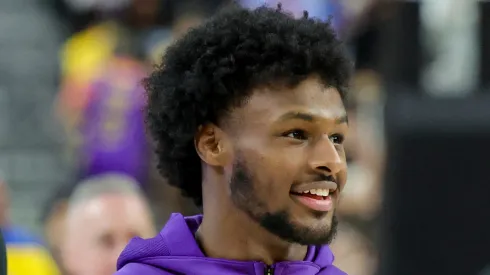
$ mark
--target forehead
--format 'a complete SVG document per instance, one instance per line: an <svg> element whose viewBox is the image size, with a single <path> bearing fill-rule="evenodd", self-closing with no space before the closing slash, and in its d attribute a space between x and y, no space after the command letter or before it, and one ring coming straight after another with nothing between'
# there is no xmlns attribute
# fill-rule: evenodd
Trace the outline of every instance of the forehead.
<svg viewBox="0 0 490 275"><path fill-rule="evenodd" d="M247 117L247 121L253 122L261 119L262 124L264 119L273 119L280 116L289 111L303 111L321 118L337 118L345 115L345 110L343 102L339 92L335 87L328 87L317 77L312 76L301 82L297 86L290 88L282 86L271 86L260 88L255 90L245 104L234 112L237 116L242 118Z"/></svg>
<svg viewBox="0 0 490 275"><path fill-rule="evenodd" d="M136 196L120 195L103 195L80 205L78 210L73 213L74 217L71 217L73 225L71 228L74 233L89 234L93 232L99 233L105 230L135 230L146 226L150 226L149 221L149 210L142 200Z"/></svg>

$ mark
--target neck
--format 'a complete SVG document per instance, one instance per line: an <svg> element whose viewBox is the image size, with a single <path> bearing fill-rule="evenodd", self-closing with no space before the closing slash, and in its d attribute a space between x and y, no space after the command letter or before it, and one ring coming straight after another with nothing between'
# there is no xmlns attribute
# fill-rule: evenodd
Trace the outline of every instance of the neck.
<svg viewBox="0 0 490 275"><path fill-rule="evenodd" d="M203 189L204 205L204 210L203 221L196 234L196 235L203 251L208 257L226 259L246 261L260 261L268 265L282 261L300 261L305 258L307 251L307 246L289 243L272 234L262 227L245 213L235 207L231 201L227 200L226 201L213 199L206 200L205 198L227 198L227 195L216 190L208 191L210 196L206 196L206 191Z"/></svg>

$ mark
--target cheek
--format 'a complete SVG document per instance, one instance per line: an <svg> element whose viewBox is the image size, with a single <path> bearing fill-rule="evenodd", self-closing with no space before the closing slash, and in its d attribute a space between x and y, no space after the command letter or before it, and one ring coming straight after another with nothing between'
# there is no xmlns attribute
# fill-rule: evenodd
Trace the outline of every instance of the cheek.
<svg viewBox="0 0 490 275"><path fill-rule="evenodd" d="M261 164L255 167L256 175L256 188L272 205L282 206L285 201L289 201L289 193L291 186L297 177L297 166L293 158L277 158L277 156L272 158L264 158Z"/></svg>
<svg viewBox="0 0 490 275"><path fill-rule="evenodd" d="M131 239L134 237L150 238L155 236L156 232L155 226L152 221L152 219L149 213L150 210L145 209L141 208L140 210L132 212L131 215L127 215L123 221L124 221L119 228L125 228L126 230L125 235L126 233L126 237Z"/></svg>
<svg viewBox="0 0 490 275"><path fill-rule="evenodd" d="M287 148L282 144L274 143L257 146L251 146L243 147L239 150L242 158L246 161L247 169L252 177L255 194L261 201L266 202L271 208L276 206L279 207L283 206L285 201L289 200L289 191L293 183L298 177L303 167L304 155L304 149L299 147ZM230 177L234 168L230 167L225 170Z"/></svg>
<svg viewBox="0 0 490 275"><path fill-rule="evenodd" d="M114 270L117 263L112 259L110 253L98 251L95 253L91 253L93 254L89 262L93 264L87 265L90 270L87 274L111 274L116 270Z"/></svg>

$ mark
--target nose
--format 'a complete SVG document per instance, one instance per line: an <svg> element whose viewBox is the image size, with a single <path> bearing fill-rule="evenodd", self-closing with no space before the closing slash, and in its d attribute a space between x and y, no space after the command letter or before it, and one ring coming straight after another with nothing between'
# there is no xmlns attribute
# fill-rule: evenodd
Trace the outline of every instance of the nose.
<svg viewBox="0 0 490 275"><path fill-rule="evenodd" d="M345 162L341 154L335 146L328 137L326 138L322 138L322 140L318 141L316 145L313 149L313 151L309 160L309 165L311 169L318 173L326 174L330 175L334 175L338 173L345 168Z"/></svg>

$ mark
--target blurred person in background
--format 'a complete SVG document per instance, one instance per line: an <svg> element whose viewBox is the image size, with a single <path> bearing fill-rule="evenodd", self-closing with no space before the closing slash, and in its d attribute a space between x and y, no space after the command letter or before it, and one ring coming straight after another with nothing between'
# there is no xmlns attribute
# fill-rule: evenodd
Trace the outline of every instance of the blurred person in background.
<svg viewBox="0 0 490 275"><path fill-rule="evenodd" d="M381 88L374 75L366 77L366 73L357 74L352 84L350 106L347 107L349 115L350 130L350 134L346 141L346 149L349 167L349 184L344 193L340 209L342 215L349 216L356 216L360 219L367 221L375 218L380 208L381 192L380 185L384 154L383 139L383 129L379 112L380 94Z"/></svg>
<svg viewBox="0 0 490 275"><path fill-rule="evenodd" d="M206 13L202 3L192 2L199 7L185 5L188 1L171 5L177 15L172 29L159 21L160 10L170 5L166 1L152 0L121 1L119 6L108 5L112 10L104 12L105 18L69 39L62 51L63 83L58 103L58 114L65 127L68 135L70 158L74 159L82 177L108 172L116 172L125 173L137 179L143 186L147 186L150 156L146 141L142 115L140 111L144 101L142 89L138 84L155 58L161 56L167 44L181 32L201 21Z"/></svg>
<svg viewBox="0 0 490 275"><path fill-rule="evenodd" d="M371 246L370 240L355 227L340 219L338 233L331 246L332 250L335 254L335 264L345 272L350 275L374 275L376 270L377 258Z"/></svg>
<svg viewBox="0 0 490 275"><path fill-rule="evenodd" d="M83 112L79 128L81 138L78 150L80 177L86 177L111 172L123 173L134 178L144 187L148 177L148 164L150 160L148 144L145 133L144 121L142 111L145 102L143 89L139 83L146 73L146 68L140 63L130 58L119 57L108 61L103 72L91 83L90 90L91 96Z"/></svg>
<svg viewBox="0 0 490 275"><path fill-rule="evenodd" d="M338 210L341 226L337 237L331 246L336 256L336 264L350 275L373 275L375 271L376 253L374 246L376 217L379 210L381 191L376 169L374 165L378 160L371 151L377 148L372 140L375 135L376 127L362 119L359 119L359 112L355 105L349 105L348 110L350 131L345 143L348 164L349 176Z"/></svg>
<svg viewBox="0 0 490 275"><path fill-rule="evenodd" d="M55 263L52 258L48 250L44 246L42 240L22 227L16 226L11 223L9 216L10 200L10 196L7 184L0 178L0 227L7 249L7 258L8 274L23 275L35 274L42 275L55 275L59 273Z"/></svg>
<svg viewBox="0 0 490 275"><path fill-rule="evenodd" d="M166 39L169 35L168 27L160 25L158 20L163 19L157 15L164 2L156 0L143 1L139 0L131 1L120 1L115 5L109 5L104 9L101 1L92 1L93 9L100 14L97 20L88 25L86 29L76 33L67 40L61 51L61 87L56 107L58 115L68 134L71 153L75 152L76 157L77 149L81 142L80 125L83 121L85 108L91 100L94 82L100 81L101 75L104 75L111 61L120 57L124 59L131 59L135 62L145 62L146 56L152 47L160 40ZM137 81L131 84L136 86Z"/></svg>
<svg viewBox="0 0 490 275"><path fill-rule="evenodd" d="M394 14L385 0L374 0L365 2L365 10L357 12L356 18L351 18L347 38L352 49L356 60L355 74L351 86L348 110L349 116L350 132L345 144L348 162L349 176L338 211L342 229L332 246L338 266L345 270L351 275L373 275L376 269L378 253L376 245L378 238L378 215L381 205L382 192L381 187L384 162L384 137L382 117L383 104L383 96L378 62L380 30L383 23ZM352 0L352 4L358 3Z"/></svg>
<svg viewBox="0 0 490 275"><path fill-rule="evenodd" d="M67 40L61 51L62 84L58 107L58 112L69 133L75 128L80 118L80 113L90 96L88 87L94 78L98 76L101 70L103 71L107 62L116 56L131 58L138 62L151 63L152 57L172 38L171 21L169 11L179 10L178 7L189 1L182 1L178 3L173 1L151 0L132 0L120 2L107 11L99 11L101 15L99 19L80 32L76 33ZM203 1L193 3L203 10L209 10ZM183 13L179 13L175 21L182 21Z"/></svg>
<svg viewBox="0 0 490 275"><path fill-rule="evenodd" d="M115 174L111 173L94 176L86 179L78 184L70 199L66 216L64 237L61 243L61 253L64 266L68 274L87 275L109 275L115 272L117 258L130 239L137 236L144 238L154 236L155 230L150 209L147 201L139 187L138 183L132 178L122 174Z"/></svg>
<svg viewBox="0 0 490 275"><path fill-rule="evenodd" d="M62 51L62 58L65 70L63 76L63 87L58 99L58 114L67 130L69 158L74 161L81 177L87 177L108 172L124 173L135 178L152 197L157 203L160 222L164 222L170 214L168 209L175 209L188 213L195 213L194 209L179 196L177 191L166 186L162 188L154 188L149 181L155 179L150 174L155 172L149 168L152 157L145 134L141 109L145 101L140 81L154 62L159 59L170 42L186 30L202 21L220 1L187 1L173 2L170 6L175 16L172 26L166 26L158 17L162 8L168 9L169 3L164 1L144 0L128 1L109 16L70 38ZM158 178L157 185L161 185L162 179Z"/></svg>
<svg viewBox="0 0 490 275"><path fill-rule="evenodd" d="M381 191L376 169L373 164L378 161L371 151L376 151L376 143L372 140L375 135L376 127L360 117L361 111L357 110L356 103L348 106L349 124L350 131L345 143L348 165L349 177L339 206L338 213L340 222L339 231L336 239L332 244L332 249L336 256L336 264L350 275L373 275L375 271L377 255L375 248L376 217L379 210Z"/></svg>
<svg viewBox="0 0 490 275"><path fill-rule="evenodd" d="M67 274L62 262L61 253L60 251L64 237L65 223L66 214L68 209L68 205L69 199L76 185L74 184L64 184L58 188L58 190L49 198L47 202L41 218L41 222L43 226L43 233L49 249L62 275L63 274Z"/></svg>
<svg viewBox="0 0 490 275"><path fill-rule="evenodd" d="M187 218L174 213L159 235L150 240L134 239L125 249L118 261L118 274L310 274L337 275L346 274L333 265L333 255L328 245L335 235L336 223L335 209L346 179L346 164L343 142L348 130L347 116L344 104L351 68L351 62L330 24L309 18L306 11L299 20L279 8L264 7L254 10L235 7L221 13L187 33L167 50L162 62L145 81L148 95L147 119L150 132L156 143L159 172L203 208L204 214Z"/></svg>

